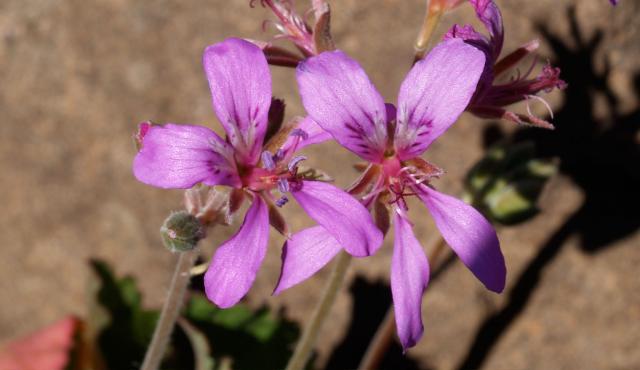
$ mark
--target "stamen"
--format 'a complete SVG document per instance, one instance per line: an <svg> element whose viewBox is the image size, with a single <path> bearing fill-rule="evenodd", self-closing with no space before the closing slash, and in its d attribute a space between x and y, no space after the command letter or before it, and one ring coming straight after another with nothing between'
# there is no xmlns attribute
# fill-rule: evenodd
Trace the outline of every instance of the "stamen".
<svg viewBox="0 0 640 370"><path fill-rule="evenodd" d="M279 178L278 181L278 188L281 193L288 193L290 190L289 181L283 178Z"/></svg>
<svg viewBox="0 0 640 370"><path fill-rule="evenodd" d="M278 163L279 162L283 159L284 159L284 152L282 149L278 149L273 157L274 162Z"/></svg>
<svg viewBox="0 0 640 370"><path fill-rule="evenodd" d="M533 98L541 102L546 108L552 120L554 117L554 115L552 110L549 104L542 98L538 96L534 95L526 95L527 103L527 112L528 112L530 116L534 116L531 111L528 100L531 98Z"/></svg>
<svg viewBox="0 0 640 370"><path fill-rule="evenodd" d="M293 130L292 130L290 134L290 136L297 136L303 139L303 140L307 140L308 138L308 133L301 129L297 128Z"/></svg>
<svg viewBox="0 0 640 370"><path fill-rule="evenodd" d="M291 131L289 135L290 136L294 137L294 140L293 145L291 145L287 151L287 154L291 155L297 151L299 145L301 140L305 140L308 139L308 135L306 131L299 129L296 128ZM283 157L284 159L284 154Z"/></svg>
<svg viewBox="0 0 640 370"><path fill-rule="evenodd" d="M294 172L296 170L299 163L299 162L303 161L307 159L307 157L303 156L296 156L289 162L288 167L288 168L290 172Z"/></svg>
<svg viewBox="0 0 640 370"><path fill-rule="evenodd" d="M399 175L400 174L406 173L405 172L410 174L410 172L416 172L417 170L418 169L414 166L405 166L399 171Z"/></svg>
<svg viewBox="0 0 640 370"><path fill-rule="evenodd" d="M408 213L407 214L408 207L407 209L406 203L403 202L403 204L398 204L398 206L394 207L397 213L402 217L407 220L409 220Z"/></svg>
<svg viewBox="0 0 640 370"><path fill-rule="evenodd" d="M378 187L377 189L373 191L362 197L362 200L365 201L377 195L386 190L384 187Z"/></svg>
<svg viewBox="0 0 640 370"><path fill-rule="evenodd" d="M288 202L288 198L284 195L275 202L276 206L281 207L282 207Z"/></svg>
<svg viewBox="0 0 640 370"><path fill-rule="evenodd" d="M394 207L394 210L403 218L412 226L413 226L413 224L410 220L407 213L407 210L400 207Z"/></svg>
<svg viewBox="0 0 640 370"><path fill-rule="evenodd" d="M268 151L264 151L262 154L262 159L265 170L266 169L270 171L274 170L276 166L272 154Z"/></svg>
<svg viewBox="0 0 640 370"><path fill-rule="evenodd" d="M423 175L411 174L409 176L413 181L415 185L418 185L428 181L432 178L431 177L427 175Z"/></svg>

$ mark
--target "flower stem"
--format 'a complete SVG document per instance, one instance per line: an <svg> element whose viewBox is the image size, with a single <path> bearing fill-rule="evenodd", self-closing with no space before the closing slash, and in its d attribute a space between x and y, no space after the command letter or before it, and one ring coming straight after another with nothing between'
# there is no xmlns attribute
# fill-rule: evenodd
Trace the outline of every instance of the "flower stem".
<svg viewBox="0 0 640 370"><path fill-rule="evenodd" d="M357 370L374 370L378 368L392 341L395 333L395 320L393 306L391 304L383 320L377 330ZM436 266L440 263L439 259L446 244L440 235L431 240L427 249L431 251L428 260L432 266Z"/></svg>
<svg viewBox="0 0 640 370"><path fill-rule="evenodd" d="M424 20L414 45L415 55L414 63L423 58L429 46L431 37L445 9L439 7L433 8L430 5L428 0L427 2L427 7Z"/></svg>
<svg viewBox="0 0 640 370"><path fill-rule="evenodd" d="M339 253L335 266L319 302L300 340L297 345L293 355L289 361L286 370L300 370L304 369L310 355L323 323L327 317L334 302L338 291L341 286L351 261L351 256L344 251Z"/></svg>
<svg viewBox="0 0 640 370"><path fill-rule="evenodd" d="M191 278L190 271L194 264L198 253L196 249L179 253L179 255L174 272L168 294L163 307L150 344L145 355L141 370L155 370L159 369L163 357L182 305L184 296Z"/></svg>

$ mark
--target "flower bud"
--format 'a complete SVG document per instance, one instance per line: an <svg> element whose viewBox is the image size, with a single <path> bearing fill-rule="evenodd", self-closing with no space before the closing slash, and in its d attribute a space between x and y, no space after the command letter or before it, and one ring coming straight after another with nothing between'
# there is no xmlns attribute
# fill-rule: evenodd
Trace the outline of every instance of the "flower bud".
<svg viewBox="0 0 640 370"><path fill-rule="evenodd" d="M163 243L167 249L173 252L186 252L194 249L199 241L204 238L205 232L199 220L193 215L185 211L179 211L171 214L164 222L160 230Z"/></svg>
<svg viewBox="0 0 640 370"><path fill-rule="evenodd" d="M140 123L138 127L138 131L133 135L134 142L138 151L142 148L142 144L144 139L144 137L152 126L153 122L149 121L145 121Z"/></svg>

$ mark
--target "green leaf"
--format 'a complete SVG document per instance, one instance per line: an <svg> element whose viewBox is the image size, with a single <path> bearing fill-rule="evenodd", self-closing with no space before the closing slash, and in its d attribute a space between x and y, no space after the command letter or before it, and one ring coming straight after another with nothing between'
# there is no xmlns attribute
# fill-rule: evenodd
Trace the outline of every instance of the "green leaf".
<svg viewBox="0 0 640 370"><path fill-rule="evenodd" d="M511 225L526 221L538 213L537 202L547 181L556 171L556 167L552 162L540 159L535 157L535 149L533 143L526 142L524 143L500 143L489 148L484 158L471 168L466 177L464 199L479 209L488 217L494 221L502 224Z"/></svg>
<svg viewBox="0 0 640 370"><path fill-rule="evenodd" d="M142 361L147 345L150 341L155 325L159 315L157 311L144 310L140 307L141 297L133 279L129 277L117 279L107 264L100 261L92 261L92 267L99 281L99 287L97 293L97 302L107 316L104 325L97 337L98 345L109 369L131 369Z"/></svg>
<svg viewBox="0 0 640 370"><path fill-rule="evenodd" d="M291 350L299 335L299 330L296 324L284 318L282 313L275 314L264 307L254 310L242 304L223 310L214 306L202 294L194 293L185 307L180 326L184 330L175 330L161 368L165 370L176 370L189 369L206 370L227 368L237 370L282 370L291 355ZM141 295L133 279L129 277L117 278L105 262L93 261L92 266L97 278L96 293L97 319L97 344L108 369L115 370L137 369L141 363L159 316L159 310L149 310L141 308Z"/></svg>
<svg viewBox="0 0 640 370"><path fill-rule="evenodd" d="M264 306L255 311L244 305L240 304L228 309L219 309L209 302L204 296L194 295L190 300L185 311L186 318L208 338L216 363L227 364L231 361L233 370L280 370L284 368L292 352L291 350L299 335L299 329L296 324L285 319L281 313L273 314Z"/></svg>

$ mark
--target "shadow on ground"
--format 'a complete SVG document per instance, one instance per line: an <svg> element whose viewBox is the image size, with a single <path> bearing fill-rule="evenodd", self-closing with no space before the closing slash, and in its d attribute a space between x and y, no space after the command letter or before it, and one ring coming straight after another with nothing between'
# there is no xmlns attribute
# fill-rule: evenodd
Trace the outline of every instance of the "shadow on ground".
<svg viewBox="0 0 640 370"><path fill-rule="evenodd" d="M569 84L566 92L564 105L558 110L555 119L556 130L552 132L535 129L520 130L507 140L516 141L534 141L540 157L554 157L559 159L561 173L571 179L584 192L584 202L547 240L539 249L538 253L525 268L508 294L509 300L504 308L487 318L479 327L472 345L457 369L479 369L507 329L521 314L539 283L541 275L563 248L569 237L577 234L580 238L580 247L585 253L594 254L636 231L640 225L640 220L637 216L637 207L640 202L640 173L637 167L640 162L640 148L636 140L640 124L640 109L622 116L617 113L618 101L608 83L611 68L607 60L603 72L597 72L595 56L598 48L602 46L603 34L600 30L588 39L583 35L577 22L574 8L570 8L567 14L574 46L570 46L548 30L545 25L538 25L539 30L555 53L556 60L553 64L561 68L563 77ZM598 94L605 97L608 107L608 116L601 120L595 119L593 109ZM640 101L640 73L634 79L637 97ZM487 133L488 137L505 139L504 135L497 135L495 126Z"/></svg>
<svg viewBox="0 0 640 370"><path fill-rule="evenodd" d="M364 356L370 342L392 305L391 287L384 281L368 282L365 278L358 276L350 287L353 303L350 324L346 335L332 353L324 370L341 369L356 369ZM378 368L382 370L390 369L397 370L411 370L415 369L428 370L432 367L425 363L420 364L410 356L403 354L401 345L396 341L392 341ZM443 262L431 273L430 284L433 284L446 269L451 266L456 259L453 254L449 254Z"/></svg>

